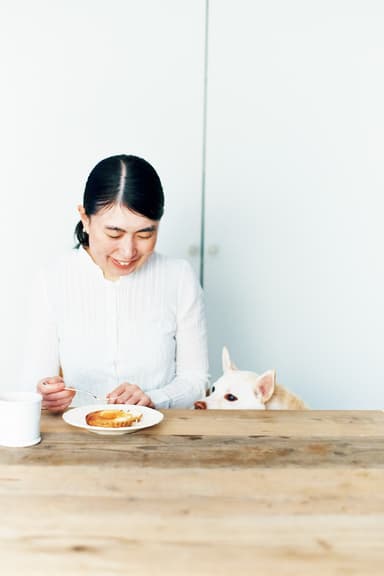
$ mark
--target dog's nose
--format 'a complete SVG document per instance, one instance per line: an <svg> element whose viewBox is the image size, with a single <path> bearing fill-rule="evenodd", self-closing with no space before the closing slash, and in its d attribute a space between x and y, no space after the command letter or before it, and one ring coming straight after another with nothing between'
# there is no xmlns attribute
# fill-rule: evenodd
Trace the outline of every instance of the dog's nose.
<svg viewBox="0 0 384 576"><path fill-rule="evenodd" d="M201 409L205 410L207 409L207 405L205 401L196 401L194 404L194 409Z"/></svg>

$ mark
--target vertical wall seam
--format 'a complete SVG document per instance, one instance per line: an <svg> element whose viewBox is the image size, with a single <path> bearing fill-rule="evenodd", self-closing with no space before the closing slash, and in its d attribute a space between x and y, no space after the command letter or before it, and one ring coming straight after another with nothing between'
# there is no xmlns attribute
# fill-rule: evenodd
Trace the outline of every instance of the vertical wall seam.
<svg viewBox="0 0 384 576"><path fill-rule="evenodd" d="M209 28L209 0L205 0L205 25L204 48L204 72L203 95L203 108L202 131L202 166L201 189L201 211L200 234L200 281L202 288L204 285L205 243L205 197L206 175L206 152L207 130L207 99L208 77L208 50Z"/></svg>

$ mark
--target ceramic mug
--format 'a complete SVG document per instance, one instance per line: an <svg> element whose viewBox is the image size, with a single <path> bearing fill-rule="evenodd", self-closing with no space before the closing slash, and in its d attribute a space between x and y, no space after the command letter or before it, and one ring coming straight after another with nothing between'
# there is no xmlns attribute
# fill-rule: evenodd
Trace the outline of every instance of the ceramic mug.
<svg viewBox="0 0 384 576"><path fill-rule="evenodd" d="M0 394L0 445L10 447L23 447L32 446L40 442L41 438L40 431L40 423L42 396L40 394L32 392L4 392Z"/></svg>

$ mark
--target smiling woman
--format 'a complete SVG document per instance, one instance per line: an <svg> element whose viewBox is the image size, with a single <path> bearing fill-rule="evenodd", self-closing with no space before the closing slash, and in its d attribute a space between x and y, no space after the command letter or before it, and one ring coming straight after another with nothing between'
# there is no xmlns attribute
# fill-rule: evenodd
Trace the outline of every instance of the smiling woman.
<svg viewBox="0 0 384 576"><path fill-rule="evenodd" d="M168 258L155 252L159 224L164 208L164 197L161 182L156 172L148 162L135 156L118 155L103 160L91 171L86 184L83 202L78 208L81 219L74 230L78 245L70 253L44 270L32 299L28 342L25 355L23 380L43 394L43 407L55 412L62 412L71 404L75 392L67 388L88 390L117 404L123 403L162 408L189 407L205 393L208 377L205 318L201 289L188 261Z"/></svg>
<svg viewBox="0 0 384 576"><path fill-rule="evenodd" d="M113 280L124 274L132 272L142 265L155 248L158 225L164 210L164 197L161 182L156 172L148 162L139 157L121 155L108 158L98 163L89 175L84 192L84 205L78 207L81 219L76 228L75 233L81 246L87 250L94 261L102 270L106 278Z"/></svg>
<svg viewBox="0 0 384 576"><path fill-rule="evenodd" d="M83 206L79 207L83 227L90 240L86 250L94 261L101 269L106 279L115 280L138 269L148 258L152 253L156 244L158 223L143 216L120 204L116 204L102 209L90 218L86 213Z"/></svg>

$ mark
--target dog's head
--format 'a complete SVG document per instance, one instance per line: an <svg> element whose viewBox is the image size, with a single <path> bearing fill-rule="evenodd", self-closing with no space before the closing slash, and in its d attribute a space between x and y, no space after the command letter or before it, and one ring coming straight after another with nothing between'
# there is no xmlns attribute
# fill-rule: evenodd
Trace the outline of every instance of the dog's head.
<svg viewBox="0 0 384 576"><path fill-rule="evenodd" d="M222 353L223 376L214 383L211 388L211 394L202 400L198 401L194 404L195 409L265 409L265 405L270 399L274 393L276 377L274 369L259 375L253 372L238 370L231 361L229 353L225 346Z"/></svg>

